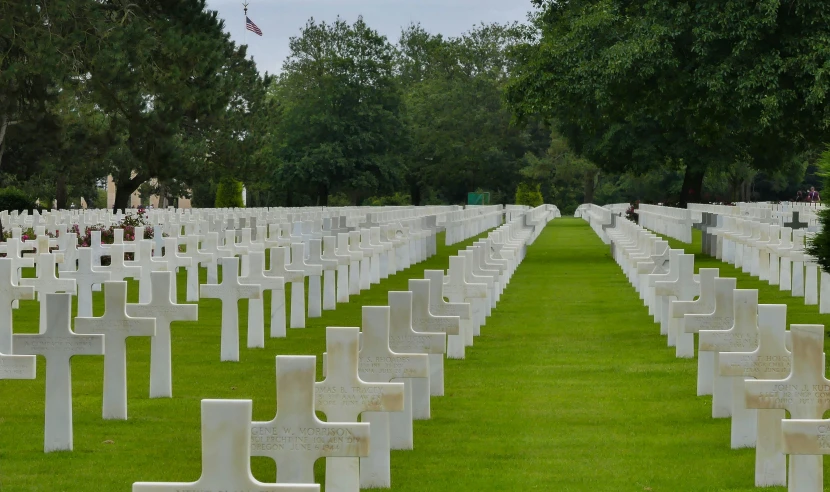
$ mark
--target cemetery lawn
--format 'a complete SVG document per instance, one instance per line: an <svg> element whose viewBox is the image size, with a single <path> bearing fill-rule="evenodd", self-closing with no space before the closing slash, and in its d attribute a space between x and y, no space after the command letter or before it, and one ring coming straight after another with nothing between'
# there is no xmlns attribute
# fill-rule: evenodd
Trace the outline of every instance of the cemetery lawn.
<svg viewBox="0 0 830 492"><path fill-rule="evenodd" d="M710 397L695 397L696 360L678 360L602 243L582 219L565 218L552 221L534 244L464 360L446 360L446 396L432 399L432 420L415 422L415 451L392 451L393 491L543 490L548 491L753 491L754 451L729 449L729 420L710 418ZM39 358L37 381L0 381L0 491L128 491L134 481L194 481L200 476L200 399L207 398L253 399L253 420L270 420L275 414L275 355L320 355L325 349L325 326L359 326L361 305L385 305L388 290L405 290L408 278L423 278L423 269L447 269L447 257L472 241L444 247L440 236L437 256L396 275L307 324L304 330L289 330L288 339L266 339L266 349L246 349L243 327L239 363L219 363L220 301L201 300L199 322L173 324L173 399L149 399L149 340L128 340L129 421L102 421L102 357L77 357L73 360L74 452L43 454L44 359ZM708 263L701 257L697 266L716 266L739 279L739 288L761 288L761 302L783 302L768 285L753 282L716 260ZM26 300L15 314L15 333L36 332L37 304ZM275 464L267 458L253 458L252 469L259 481L274 481ZM793 306L790 322L824 322L816 307ZM184 274L179 275L179 301L184 300ZM317 480L323 482L322 460L317 463ZM137 290L130 285L131 302L136 302ZM96 298L96 316L101 315L102 302ZM243 300L241 326L246 326Z"/></svg>

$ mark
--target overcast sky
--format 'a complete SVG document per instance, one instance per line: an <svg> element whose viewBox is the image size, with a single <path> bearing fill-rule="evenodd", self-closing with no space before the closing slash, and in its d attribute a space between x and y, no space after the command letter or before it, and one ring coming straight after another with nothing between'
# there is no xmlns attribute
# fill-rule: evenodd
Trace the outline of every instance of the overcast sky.
<svg viewBox="0 0 830 492"><path fill-rule="evenodd" d="M320 21L332 22L339 15L351 24L362 14L368 26L384 35L393 43L397 42L401 29L412 22L420 22L428 32L450 36L457 36L479 23L524 21L531 8L530 0L249 0L248 16L263 32L262 38L246 30L242 0L208 0L208 8L218 11L234 41L243 45L247 33L248 54L254 57L260 72L274 73L280 71L283 62L289 53L288 41L291 36L298 35L301 28L311 16Z"/></svg>

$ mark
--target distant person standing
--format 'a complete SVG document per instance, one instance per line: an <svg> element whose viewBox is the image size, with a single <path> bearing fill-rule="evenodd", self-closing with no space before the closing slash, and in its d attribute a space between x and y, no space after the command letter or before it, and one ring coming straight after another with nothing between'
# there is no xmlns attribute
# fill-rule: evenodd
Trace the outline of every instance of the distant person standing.
<svg viewBox="0 0 830 492"><path fill-rule="evenodd" d="M810 190L807 195L807 201L812 203L819 202L821 201L819 193L816 191L814 187L811 187Z"/></svg>
<svg viewBox="0 0 830 492"><path fill-rule="evenodd" d="M803 202L804 200L804 195L803 195L801 190L797 190L797 192L796 196L794 200L796 202Z"/></svg>

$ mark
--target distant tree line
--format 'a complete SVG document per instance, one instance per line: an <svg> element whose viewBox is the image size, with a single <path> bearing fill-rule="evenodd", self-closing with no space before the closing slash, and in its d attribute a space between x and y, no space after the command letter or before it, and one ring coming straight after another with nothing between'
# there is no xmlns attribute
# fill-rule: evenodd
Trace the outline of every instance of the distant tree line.
<svg viewBox="0 0 830 492"><path fill-rule="evenodd" d="M236 190L244 183L248 206L465 203L468 192L488 192L492 203L511 203L537 189L545 200L569 212L582 202L658 201L683 203L702 200L787 199L803 186L820 185L825 172L816 166L828 125L826 62L830 57L830 36L829 7L820 1L803 1L793 5L732 1L704 3L607 0L535 1L530 23L477 25L457 38L430 33L417 24L406 26L393 43L362 21L308 22L290 42L290 52L279 75L261 75L243 47L231 41L221 20L200 0L64 0L57 2L35 1L0 3L0 187L15 187L47 204L55 200L62 209L84 197L91 205L108 175L116 182L116 207L126 207L131 194L192 197L194 206L237 205Z"/></svg>

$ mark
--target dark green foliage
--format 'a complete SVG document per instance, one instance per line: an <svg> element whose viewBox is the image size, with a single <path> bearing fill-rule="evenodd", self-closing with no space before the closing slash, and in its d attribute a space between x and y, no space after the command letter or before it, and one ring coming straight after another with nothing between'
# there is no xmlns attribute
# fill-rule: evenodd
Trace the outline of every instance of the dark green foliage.
<svg viewBox="0 0 830 492"><path fill-rule="evenodd" d="M517 188L515 199L515 205L524 205L536 208L544 203L544 202L539 184L520 183Z"/></svg>
<svg viewBox="0 0 830 492"><path fill-rule="evenodd" d="M591 159L607 171L646 171L666 165L686 170L679 201L699 200L705 171L745 161L757 169L774 169L798 153L820 142L830 119L830 110L824 98L830 89L830 79L822 76L830 51L830 3L820 0L793 2L748 2L741 0L710 2L669 2L654 0L553 1L538 0L537 35L513 52L518 62L506 96L519 115L526 117L541 114L554 121L575 151Z"/></svg>
<svg viewBox="0 0 830 492"><path fill-rule="evenodd" d="M363 206L402 206L411 205L411 196L397 192L391 196L371 197L363 202Z"/></svg>
<svg viewBox="0 0 830 492"><path fill-rule="evenodd" d="M818 264L824 272L830 273L830 209L824 209L818 212L820 221L822 228L820 232L813 236L812 240L808 241L805 250L807 254L816 258Z"/></svg>
<svg viewBox="0 0 830 492"><path fill-rule="evenodd" d="M244 207L242 197L243 184L242 183L231 178L224 178L218 183L216 191L215 208L240 208Z"/></svg>
<svg viewBox="0 0 830 492"><path fill-rule="evenodd" d="M20 212L25 211L30 211L35 208L35 201L33 198L17 188L9 187L0 189L0 211L16 211Z"/></svg>

